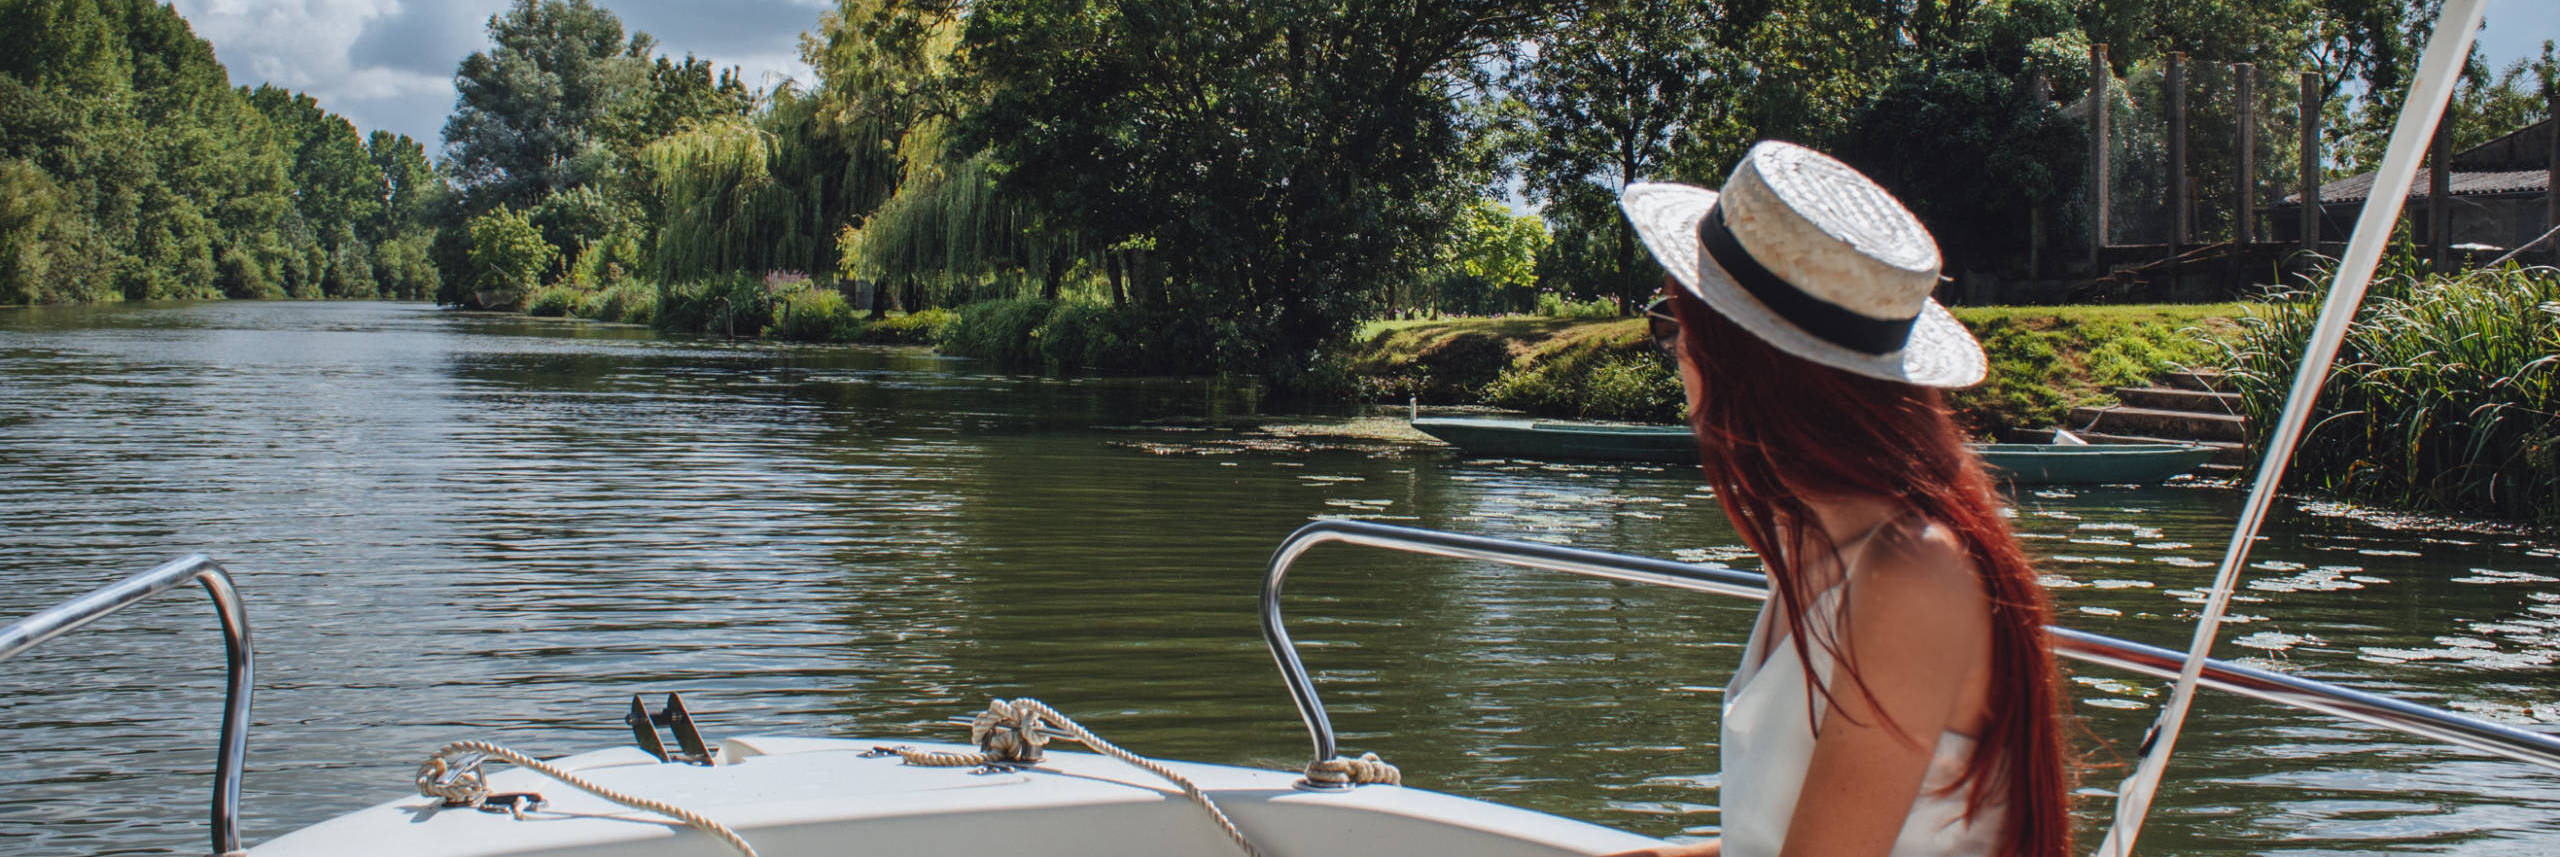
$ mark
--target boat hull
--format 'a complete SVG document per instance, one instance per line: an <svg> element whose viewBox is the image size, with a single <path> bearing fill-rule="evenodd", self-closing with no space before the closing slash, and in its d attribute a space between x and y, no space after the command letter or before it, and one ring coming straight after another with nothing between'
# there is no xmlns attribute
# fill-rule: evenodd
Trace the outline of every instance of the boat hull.
<svg viewBox="0 0 2560 857"><path fill-rule="evenodd" d="M1638 462L1695 465L1698 453L1688 427L1658 426L1468 417L1424 418L1412 420L1413 427L1476 457ZM2182 444L2100 444L2094 445L1970 444L2000 480L2018 484L2156 483L2190 471L2214 457L2212 448Z"/></svg>
<svg viewBox="0 0 2560 857"><path fill-rule="evenodd" d="M806 738L742 738L723 741L715 767L666 764L628 747L583 754L554 761L599 784L695 810L734 828L765 857L1016 854L1043 857L1122 857L1129 854L1234 856L1242 852L1174 785L1117 761L1085 753L1052 752L1039 767L999 773L907 766L895 757L865 757L864 752L887 742ZM1168 763L1205 789L1266 854L1456 854L1537 857L1596 854L1660 844L1656 840L1555 816L1413 788L1377 786L1330 790L1299 789L1296 774L1191 763ZM533 791L549 799L549 807L518 820L502 814L439 807L430 797L395 800L296 831L249 850L251 857L590 857L716 857L732 853L720 841L658 816L614 805L528 771L508 768L489 776L496 792ZM962 750L967 747L918 743L918 749Z"/></svg>

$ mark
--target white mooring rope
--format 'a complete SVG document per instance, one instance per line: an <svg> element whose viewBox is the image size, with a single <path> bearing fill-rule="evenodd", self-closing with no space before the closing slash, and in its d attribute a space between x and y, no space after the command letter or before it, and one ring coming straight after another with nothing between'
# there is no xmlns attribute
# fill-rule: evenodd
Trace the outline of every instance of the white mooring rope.
<svg viewBox="0 0 2560 857"><path fill-rule="evenodd" d="M685 825L715 837L745 857L758 857L756 850L732 829L696 812L661 801L625 794L596 784L533 757L490 742L467 740L449 743L430 756L421 766L416 780L421 796L443 799L448 806L482 807L492 796L484 777L475 769L479 762L473 755L499 759L559 781L611 802L676 819ZM446 776L457 769L464 769L459 776Z"/></svg>
<svg viewBox="0 0 2560 857"><path fill-rule="evenodd" d="M1104 739L1037 699L1022 698L1012 700L996 699L972 721L971 739L980 749L974 752L923 751L905 747L887 748L907 764L928 767L964 767L1039 763L1051 731L1114 759L1146 771L1177 785L1248 857L1264 855L1213 800L1191 780L1162 763L1134 754ZM617 804L669 817L721 840L745 857L757 857L757 852L737 832L699 813L666 802L622 793L596 784L531 756L486 741L455 741L437 750L421 766L415 779L420 795L443 800L449 806L482 808L496 798L478 767L485 757L512 763ZM1370 752L1357 759L1338 758L1311 763L1305 772L1308 781L1322 785L1401 784L1400 770ZM520 805L509 809L521 815Z"/></svg>
<svg viewBox="0 0 2560 857"><path fill-rule="evenodd" d="M1042 748L1050 737L1044 730L1051 729L1104 755L1142 769L1179 786L1248 857L1261 857L1262 853L1207 794L1187 778L1158 762L1137 755L1106 741L1038 699L1023 698L1011 700L997 699L972 722L972 742L981 749L976 752L943 752L891 747L908 765L950 767L1037 763L1042 757ZM1362 783L1400 784L1400 772L1371 753L1359 759L1336 759L1311 765L1306 775L1313 781L1331 784Z"/></svg>

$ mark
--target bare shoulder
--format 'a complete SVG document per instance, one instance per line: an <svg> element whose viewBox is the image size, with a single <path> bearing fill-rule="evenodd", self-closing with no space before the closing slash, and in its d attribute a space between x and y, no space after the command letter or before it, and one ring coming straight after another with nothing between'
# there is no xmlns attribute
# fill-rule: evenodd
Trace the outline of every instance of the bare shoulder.
<svg viewBox="0 0 2560 857"><path fill-rule="evenodd" d="M1849 588L1851 636L1871 641L1961 643L1980 641L1987 646L1991 625L1991 604L1967 545L1946 526L1917 521L1882 532L1860 562Z"/></svg>

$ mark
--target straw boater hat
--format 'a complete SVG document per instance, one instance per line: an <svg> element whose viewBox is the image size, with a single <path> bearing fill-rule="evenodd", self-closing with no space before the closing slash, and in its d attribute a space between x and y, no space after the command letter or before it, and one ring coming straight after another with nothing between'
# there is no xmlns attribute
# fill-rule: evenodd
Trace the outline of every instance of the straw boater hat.
<svg viewBox="0 0 2560 857"><path fill-rule="evenodd" d="M1753 146L1719 191L1672 183L1633 183L1624 190L1620 204L1652 254L1690 294L1782 351L1809 361L1872 377L1940 388L1968 387L1984 378L1985 358L1974 338L1930 295L1938 282L1941 261L1935 242L1913 215L1874 182L1838 160L1798 145L1768 140Z"/></svg>

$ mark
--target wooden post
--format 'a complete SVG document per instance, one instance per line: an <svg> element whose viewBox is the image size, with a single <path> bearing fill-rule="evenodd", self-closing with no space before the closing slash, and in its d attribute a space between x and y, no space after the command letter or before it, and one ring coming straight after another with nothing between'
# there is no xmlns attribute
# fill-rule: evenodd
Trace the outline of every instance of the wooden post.
<svg viewBox="0 0 2560 857"><path fill-rule="evenodd" d="M2091 199L2093 214L2093 232L2090 249L2090 270L2093 277L2104 276L2103 250L2110 238L2110 194L2111 177L2110 156L2112 73L2106 44L2092 44L2089 56L2091 113L2090 127Z"/></svg>
<svg viewBox="0 0 2560 857"><path fill-rule="evenodd" d="M2545 95L2547 105L2546 122L2550 125L2546 139L2546 230L2560 227L2560 88L2546 84ZM2555 265L2560 265L2560 242L2554 242L2549 249Z"/></svg>
<svg viewBox="0 0 2560 857"><path fill-rule="evenodd" d="M2450 108L2441 116L2429 149L2429 192L2427 241L2432 269L2440 272L2448 270L2451 263L2449 248L2450 182L2449 154L2451 135Z"/></svg>
<svg viewBox="0 0 2560 857"><path fill-rule="evenodd" d="M2255 226L2255 157L2254 98L2255 69L2251 63L2241 63L2234 66L2236 90L2235 123L2237 134L2236 196L2234 218L2234 241L2243 251L2254 242Z"/></svg>
<svg viewBox="0 0 2560 857"><path fill-rule="evenodd" d="M2161 84L2169 89L2169 258L2175 259L2187 240L2187 54L2173 50L2169 55L2169 65Z"/></svg>
<svg viewBox="0 0 2560 857"><path fill-rule="evenodd" d="M2302 251L2316 254L2320 248L2320 234L2323 215L2320 199L2321 176L2320 109L2322 100L2318 73L2304 71L2300 76L2301 99L2300 106L2301 158L2300 162Z"/></svg>

